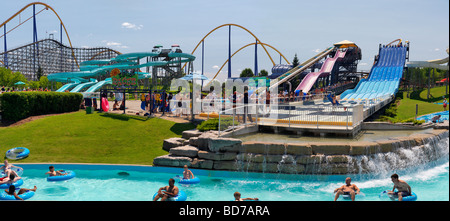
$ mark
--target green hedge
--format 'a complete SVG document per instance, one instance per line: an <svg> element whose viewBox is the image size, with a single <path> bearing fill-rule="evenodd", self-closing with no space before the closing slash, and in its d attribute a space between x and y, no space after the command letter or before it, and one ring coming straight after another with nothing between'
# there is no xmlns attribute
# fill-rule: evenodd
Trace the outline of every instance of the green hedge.
<svg viewBox="0 0 450 221"><path fill-rule="evenodd" d="M198 130L203 132L204 131L214 130L218 130L219 123L219 119L217 118L211 118L211 119L204 121L200 124L197 127ZM233 125L233 118L231 117L222 117L220 123L221 123L220 126L221 130L226 130L228 127ZM239 125L239 122L235 121L234 124L235 126Z"/></svg>
<svg viewBox="0 0 450 221"><path fill-rule="evenodd" d="M3 122L15 122L28 117L33 116L47 114L70 112L79 110L83 96L81 93L43 92L11 92L0 94L0 110Z"/></svg>

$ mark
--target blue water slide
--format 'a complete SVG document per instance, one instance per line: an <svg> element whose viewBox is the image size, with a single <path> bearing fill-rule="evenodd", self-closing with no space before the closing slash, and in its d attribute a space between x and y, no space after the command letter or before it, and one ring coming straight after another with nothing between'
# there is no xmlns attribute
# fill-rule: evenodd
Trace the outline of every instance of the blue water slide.
<svg viewBox="0 0 450 221"><path fill-rule="evenodd" d="M382 96L395 94L398 90L399 83L401 79L406 58L407 48L402 46L398 47L384 47L380 48L378 59L372 68L366 81L361 80L358 84L355 89L347 90L341 95L341 99L370 99Z"/></svg>
<svg viewBox="0 0 450 221"><path fill-rule="evenodd" d="M75 88L70 91L71 92L80 92L81 89L82 91L82 89L93 85L97 83L97 81L92 81L94 82L89 82L80 84L75 87Z"/></svg>

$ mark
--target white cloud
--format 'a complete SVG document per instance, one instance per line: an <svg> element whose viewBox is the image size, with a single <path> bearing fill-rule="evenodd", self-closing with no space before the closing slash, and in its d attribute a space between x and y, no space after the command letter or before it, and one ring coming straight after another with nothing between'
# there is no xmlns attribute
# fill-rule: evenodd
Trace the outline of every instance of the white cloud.
<svg viewBox="0 0 450 221"><path fill-rule="evenodd" d="M216 69L218 70L219 68L219 66L217 65L215 65L211 68Z"/></svg>
<svg viewBox="0 0 450 221"><path fill-rule="evenodd" d="M101 42L106 43L106 46L120 48L128 48L128 46L122 45L122 43L111 41L104 40Z"/></svg>
<svg viewBox="0 0 450 221"><path fill-rule="evenodd" d="M367 66L369 64L367 63L359 63L359 65L363 66Z"/></svg>
<svg viewBox="0 0 450 221"><path fill-rule="evenodd" d="M127 22L123 22L121 25L123 29L124 28L137 30L141 30L143 27L143 25L138 25Z"/></svg>
<svg viewBox="0 0 450 221"><path fill-rule="evenodd" d="M435 48L434 51L440 51L440 49L439 48Z"/></svg>
<svg viewBox="0 0 450 221"><path fill-rule="evenodd" d="M322 51L319 49L313 49L315 50L311 50L316 53L318 53Z"/></svg>

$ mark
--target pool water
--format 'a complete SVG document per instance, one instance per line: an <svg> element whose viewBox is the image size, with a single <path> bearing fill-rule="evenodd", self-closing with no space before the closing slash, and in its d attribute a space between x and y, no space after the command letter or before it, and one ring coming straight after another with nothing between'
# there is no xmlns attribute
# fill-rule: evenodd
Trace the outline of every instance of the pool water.
<svg viewBox="0 0 450 221"><path fill-rule="evenodd" d="M443 122L445 120L449 120L449 111L441 111L443 112L439 112L435 113L422 116L417 118L417 120L425 120L425 122L431 122L431 121L434 116L441 115L440 120L439 118L439 122Z"/></svg>
<svg viewBox="0 0 450 221"><path fill-rule="evenodd" d="M32 165L25 165L16 164L24 168L23 178L24 184L20 187L29 188L37 187L37 192L29 201L151 201L153 195L160 187L168 185L168 179L182 174L182 168L127 166L82 165L66 164L54 165L56 169L64 169L76 171L77 176L71 180L60 182L47 182L45 173L49 165L42 164ZM233 193L239 191L243 197L257 197L263 201L330 201L334 199L333 190L343 185L347 175L296 175L237 172L199 170L191 169L201 180L200 184L187 186L175 184L188 195L188 201L228 201L233 200ZM398 173L401 179L409 183L413 190L418 196L418 201L449 201L449 163L448 156L435 162L416 168L412 168L402 171L392 171L392 173ZM356 200L371 201L387 200L386 198L380 199L379 194L385 190L392 190L393 184L389 177L378 177L374 175L348 175L366 196Z"/></svg>

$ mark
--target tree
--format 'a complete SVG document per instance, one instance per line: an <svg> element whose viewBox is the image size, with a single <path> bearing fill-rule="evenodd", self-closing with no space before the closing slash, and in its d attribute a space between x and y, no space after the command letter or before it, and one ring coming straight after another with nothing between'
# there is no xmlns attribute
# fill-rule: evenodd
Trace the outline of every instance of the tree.
<svg viewBox="0 0 450 221"><path fill-rule="evenodd" d="M259 74L259 76L268 76L268 72L264 69L262 69Z"/></svg>
<svg viewBox="0 0 450 221"><path fill-rule="evenodd" d="M254 76L253 72L250 68L246 68L241 72L240 77L252 77Z"/></svg>
<svg viewBox="0 0 450 221"><path fill-rule="evenodd" d="M293 67L295 67L299 65L299 61L296 53L295 55L292 63L293 65Z"/></svg>

